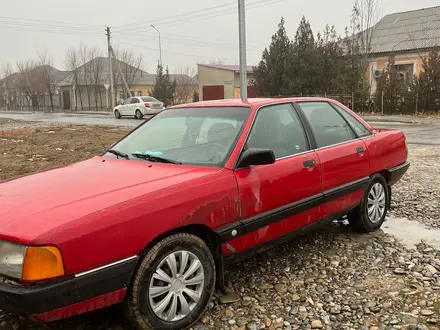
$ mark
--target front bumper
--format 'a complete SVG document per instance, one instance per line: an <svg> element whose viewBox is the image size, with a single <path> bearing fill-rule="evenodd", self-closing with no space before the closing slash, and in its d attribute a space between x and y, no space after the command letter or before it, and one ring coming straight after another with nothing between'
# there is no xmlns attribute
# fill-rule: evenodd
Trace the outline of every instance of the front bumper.
<svg viewBox="0 0 440 330"><path fill-rule="evenodd" d="M28 286L3 283L0 284L0 309L11 312L29 315L41 314L60 309L67 306L72 305L128 287L133 272L138 258L134 258L105 268L98 268L97 270L70 277Z"/></svg>

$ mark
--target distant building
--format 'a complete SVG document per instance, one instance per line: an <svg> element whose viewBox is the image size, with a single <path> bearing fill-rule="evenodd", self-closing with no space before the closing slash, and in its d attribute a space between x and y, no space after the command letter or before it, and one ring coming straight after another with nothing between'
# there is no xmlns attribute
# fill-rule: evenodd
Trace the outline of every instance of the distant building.
<svg viewBox="0 0 440 330"><path fill-rule="evenodd" d="M63 109L67 110L84 109L104 109L110 107L110 90L108 89L110 85L110 74L108 57L98 57L79 67L75 70L60 84L62 95L62 99ZM129 97L126 93L122 77L124 77L130 90L131 95L136 96L147 96L156 82L156 76L126 63L113 59L113 71L115 90L114 97L116 103ZM188 76L182 75L170 74L170 80L176 80L179 84L184 82L193 90L198 89L198 82L194 79ZM188 102L193 100L189 98L183 102ZM123 75L119 74L118 65ZM193 95L193 91L187 95Z"/></svg>
<svg viewBox="0 0 440 330"><path fill-rule="evenodd" d="M205 64L198 64L198 72L197 76L199 84L199 95L201 101L206 100L227 99L240 98L240 69L238 65L223 65L217 64L213 65ZM253 66L247 66L247 77L249 82L253 77ZM255 92L253 87L248 87L248 97L255 97Z"/></svg>
<svg viewBox="0 0 440 330"><path fill-rule="evenodd" d="M435 46L440 46L440 6L427 8L411 11L396 13L384 16L373 28L368 70L366 77L371 87L371 92L374 93L377 86L377 79L382 71L387 66L390 55L395 55L395 65L400 73L402 78L407 84L411 84L414 76L418 76L423 71L422 66L422 58L426 58L430 50Z"/></svg>
<svg viewBox="0 0 440 330"><path fill-rule="evenodd" d="M59 91L59 85L71 72L59 70L49 65L32 67L25 77L20 72L16 72L0 80L0 107L7 109L38 108L50 108L51 105L49 92L49 88L45 85L43 75L51 76L47 80L51 85L50 90L52 94L52 100L54 108L60 108L61 102Z"/></svg>

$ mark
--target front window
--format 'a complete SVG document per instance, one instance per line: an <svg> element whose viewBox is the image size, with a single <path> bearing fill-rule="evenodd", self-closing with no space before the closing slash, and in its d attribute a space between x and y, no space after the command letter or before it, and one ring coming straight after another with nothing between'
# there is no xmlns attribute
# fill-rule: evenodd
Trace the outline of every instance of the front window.
<svg viewBox="0 0 440 330"><path fill-rule="evenodd" d="M138 159L134 155L149 155L168 159L179 163L206 166L214 166L219 167L224 165L233 149L241 131L250 114L250 108L244 107L200 107L195 108L184 108L170 109L155 116L128 136L111 148L126 154L132 159ZM107 152L106 156L117 157Z"/></svg>

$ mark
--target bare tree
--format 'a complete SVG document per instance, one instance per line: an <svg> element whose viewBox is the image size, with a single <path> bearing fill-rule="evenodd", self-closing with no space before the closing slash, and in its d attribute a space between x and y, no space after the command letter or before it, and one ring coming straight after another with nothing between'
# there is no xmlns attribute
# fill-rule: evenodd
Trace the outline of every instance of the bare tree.
<svg viewBox="0 0 440 330"><path fill-rule="evenodd" d="M213 65L224 65L226 64L224 60L222 59L215 59L217 60L212 60L208 61L208 64Z"/></svg>
<svg viewBox="0 0 440 330"><path fill-rule="evenodd" d="M80 101L81 110L84 110L83 105L82 97L81 95L82 91L80 87L81 86L80 81L80 72L77 70L80 65L80 59L78 50L74 47L70 47L66 53L65 66L67 70L72 72L72 81L76 87L74 95L75 101L75 110L78 110L77 103L78 105L78 93Z"/></svg>
<svg viewBox="0 0 440 330"><path fill-rule="evenodd" d="M46 51L37 54L38 58L38 67L35 69L38 70L42 80L41 83L44 85L45 93L47 92L49 96L50 104L52 111L54 110L53 97L55 90L54 74L55 72L54 68L52 67L53 63L53 59L51 55Z"/></svg>
<svg viewBox="0 0 440 330"><path fill-rule="evenodd" d="M10 108L11 104L11 99L12 95L11 95L10 91L12 87L13 83L11 75L12 75L12 67L11 63L7 62L3 62L1 67L0 70L0 81L1 79L0 88L0 100L3 100L1 101L0 105L5 106L7 110Z"/></svg>
<svg viewBox="0 0 440 330"><path fill-rule="evenodd" d="M124 77L126 81L129 88L130 89L136 85L138 77L142 63L142 55L137 56L132 52L125 50L121 50L115 49L114 51L116 58L113 62L113 71L115 86L115 100L117 103L117 87L121 86L123 91L125 89L124 86L122 76ZM120 75L118 68L118 64L123 76ZM125 94L127 97L130 93L129 89Z"/></svg>
<svg viewBox="0 0 440 330"><path fill-rule="evenodd" d="M85 85L87 96L88 103L88 108L90 108L91 104L91 97L93 86L93 77L91 65L90 60L91 50L85 45L81 44L79 48L79 57L82 70L81 71L80 75L82 76L83 80L83 84Z"/></svg>
<svg viewBox="0 0 440 330"><path fill-rule="evenodd" d="M362 62L363 72L366 72L368 65L368 58L371 52L372 48L372 40L375 30L375 25L379 19L380 15L380 0L356 0L353 11L354 11L355 17L354 23L360 31L358 36L359 40L361 57L362 57Z"/></svg>
<svg viewBox="0 0 440 330"><path fill-rule="evenodd" d="M17 67L19 72L17 84L18 89L26 95L29 101L29 107L38 110L40 107L40 103L44 90L44 85L42 84L42 80L41 70L39 70L35 62L31 60L27 61L17 62Z"/></svg>
<svg viewBox="0 0 440 330"><path fill-rule="evenodd" d="M103 82L102 79L104 64L101 57L101 52L96 46L90 50L89 56L91 60L90 65L90 70L92 78L92 82L94 86L94 93L95 105L98 109L98 94L99 96L100 106L101 110L103 106L102 99L101 86Z"/></svg>
<svg viewBox="0 0 440 330"><path fill-rule="evenodd" d="M195 74L195 70L188 66L180 68L176 71L176 75L175 80L177 84L175 98L175 103L178 104L187 103L192 101L194 95L194 91L199 88L194 83L194 79L192 78Z"/></svg>

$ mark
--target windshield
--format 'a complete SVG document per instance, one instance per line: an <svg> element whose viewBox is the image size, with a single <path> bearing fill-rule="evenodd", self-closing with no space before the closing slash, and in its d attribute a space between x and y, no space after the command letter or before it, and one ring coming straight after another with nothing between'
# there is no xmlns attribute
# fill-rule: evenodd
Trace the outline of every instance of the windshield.
<svg viewBox="0 0 440 330"><path fill-rule="evenodd" d="M170 109L162 112L151 119L111 148L127 155L132 159L139 159L138 155L148 155L162 157L179 163L206 166L223 166L233 149L243 126L250 114L250 108L244 107L199 107L191 108ZM117 157L107 152L106 156Z"/></svg>
<svg viewBox="0 0 440 330"><path fill-rule="evenodd" d="M141 100L144 102L159 102L158 100L152 97L141 97Z"/></svg>

